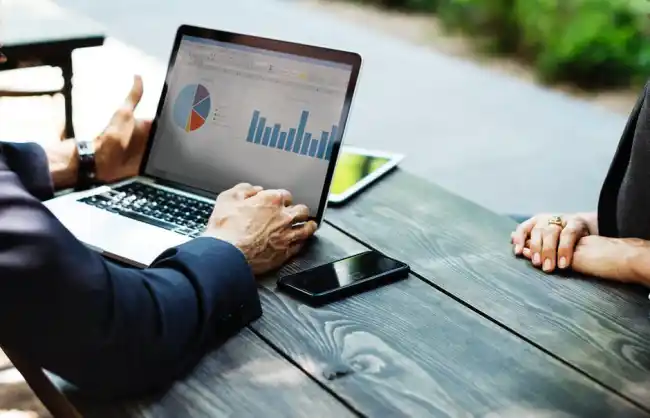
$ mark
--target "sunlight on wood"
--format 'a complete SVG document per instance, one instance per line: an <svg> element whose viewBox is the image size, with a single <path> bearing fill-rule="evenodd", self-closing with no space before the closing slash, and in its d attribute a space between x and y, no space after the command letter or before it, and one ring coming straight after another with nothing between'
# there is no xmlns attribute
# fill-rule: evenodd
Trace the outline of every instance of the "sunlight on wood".
<svg viewBox="0 0 650 418"><path fill-rule="evenodd" d="M12 410L8 411L0 411L0 418L39 418L39 417L38 413L31 411L27 411Z"/></svg>

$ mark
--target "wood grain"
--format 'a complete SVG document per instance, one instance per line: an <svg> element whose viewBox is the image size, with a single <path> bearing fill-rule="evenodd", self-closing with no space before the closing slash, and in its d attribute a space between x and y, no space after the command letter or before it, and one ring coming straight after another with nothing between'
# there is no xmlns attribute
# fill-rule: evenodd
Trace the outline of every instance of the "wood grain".
<svg viewBox="0 0 650 418"><path fill-rule="evenodd" d="M351 417L355 415L329 393L320 387L306 375L275 352L249 329L245 329L221 348L205 358L188 378L174 385L168 392L149 399L123 404L104 404L84 398L60 380L58 384L74 405L86 418L139 417L147 418L238 417L313 417L313 411L318 411L321 416Z"/></svg>
<svg viewBox="0 0 650 418"><path fill-rule="evenodd" d="M515 226L514 222L453 195L430 183L403 172L396 172L344 208L329 210L327 218L336 225L375 247L409 263L413 269L430 281L596 379L650 410L650 303L647 299L647 290L580 278L570 279L547 275L531 267L528 262L512 256L509 235Z"/></svg>
<svg viewBox="0 0 650 418"><path fill-rule="evenodd" d="M648 416L642 410L605 389L435 289L423 281L413 276L407 280L319 308L313 308L295 301L275 289L273 277L267 279L262 290L264 314L252 327L305 370L362 414L370 416L412 417L529 416ZM320 230L318 239L300 259L282 272L303 268L364 250L358 243L326 225Z"/></svg>

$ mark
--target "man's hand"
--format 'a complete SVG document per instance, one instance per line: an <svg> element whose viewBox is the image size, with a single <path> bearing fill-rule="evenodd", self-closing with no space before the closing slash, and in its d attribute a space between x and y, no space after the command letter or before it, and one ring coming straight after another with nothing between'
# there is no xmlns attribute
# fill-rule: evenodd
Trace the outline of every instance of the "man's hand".
<svg viewBox="0 0 650 418"><path fill-rule="evenodd" d="M242 251L255 274L262 274L279 267L302 248L308 238L314 234L317 228L316 222L308 221L309 211L305 205L292 205L292 195L286 190L264 190L260 187L247 184L240 184L220 194L217 200L204 235L220 239L231 243Z"/></svg>
<svg viewBox="0 0 650 418"><path fill-rule="evenodd" d="M143 84L140 76L135 76L132 88L122 105L114 114L105 130L99 135L95 142L96 154L96 165L97 177L101 182L108 183L137 175L144 153L152 122L148 120L135 120L134 112L143 95Z"/></svg>
<svg viewBox="0 0 650 418"><path fill-rule="evenodd" d="M97 179L102 182L108 183L137 175L151 127L151 121L145 120L135 120L134 111L143 94L143 87L141 78L136 76L131 90L122 106L116 111L106 129L95 140L95 154ZM78 162L78 156L74 140L70 139L45 146L50 171L55 189L60 189L74 186L77 182Z"/></svg>

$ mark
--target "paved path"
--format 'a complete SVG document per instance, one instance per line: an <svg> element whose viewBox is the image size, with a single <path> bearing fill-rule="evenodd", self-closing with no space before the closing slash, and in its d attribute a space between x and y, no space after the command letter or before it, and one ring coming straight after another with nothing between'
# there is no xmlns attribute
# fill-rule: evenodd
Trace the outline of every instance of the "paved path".
<svg viewBox="0 0 650 418"><path fill-rule="evenodd" d="M595 207L599 188L626 119L581 101L479 68L472 64L417 47L327 15L318 14L294 1L264 0L195 0L191 2L148 0L114 0L110 2L90 2L86 0L57 0L58 4L89 16L105 25L111 35L166 62L175 29L180 23L190 23L354 50L362 54L365 60L359 91L345 139L346 143L406 152L405 169L432 180L461 195L499 212L536 212L542 210L566 211L587 210Z"/></svg>

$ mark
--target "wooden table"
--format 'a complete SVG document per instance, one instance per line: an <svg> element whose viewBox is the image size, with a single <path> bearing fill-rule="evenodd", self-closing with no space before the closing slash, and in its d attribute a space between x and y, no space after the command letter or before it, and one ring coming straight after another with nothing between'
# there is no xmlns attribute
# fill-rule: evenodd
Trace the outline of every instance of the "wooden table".
<svg viewBox="0 0 650 418"><path fill-rule="evenodd" d="M64 135L68 138L74 137L72 97L73 79L72 53L75 49L87 47L100 46L104 43L105 36L101 28L94 22L65 10L46 0L4 0L0 5L0 43L3 44L2 50L9 60L0 66L0 70L4 70L37 66L52 66L61 68L63 81L63 85L60 91L65 98L65 126ZM52 91L34 92L8 91L7 95L23 95L50 94L58 92L56 89Z"/></svg>
<svg viewBox="0 0 650 418"><path fill-rule="evenodd" d="M616 286L585 279L547 276L512 256L508 237L514 223L412 175L397 171L342 209L328 209L327 221L303 255L279 273L284 274L374 247L411 264L413 272L408 280L320 308L311 308L275 290L275 276L262 280L260 292L265 315L204 359L184 381L177 382L167 393L118 405L93 402L59 380L57 386L85 417L203 417L207 416L324 417L370 416L539 417L650 417L650 303L641 288Z"/></svg>

